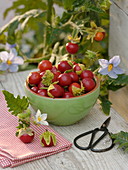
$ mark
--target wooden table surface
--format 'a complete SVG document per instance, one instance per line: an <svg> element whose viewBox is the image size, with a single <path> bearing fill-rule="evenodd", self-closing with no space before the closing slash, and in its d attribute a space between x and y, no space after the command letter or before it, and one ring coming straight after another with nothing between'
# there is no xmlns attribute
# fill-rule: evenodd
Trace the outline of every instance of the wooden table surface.
<svg viewBox="0 0 128 170"><path fill-rule="evenodd" d="M73 145L71 149L51 156L34 161L21 165L12 169L17 170L70 170L128 170L128 153L124 153L123 149L118 149L118 145L115 145L113 149L109 151L101 153L96 153L89 151L91 150L85 151L83 151L78 149ZM73 143L73 139L78 135L86 131L91 130L97 127L100 127L103 122L107 119L107 115L106 117L99 108L99 104L95 104L95 105L91 111L84 119L73 125L69 126L60 126L50 125L51 127L64 137ZM31 70L22 72L14 73L8 73L7 75L1 76L0 74L0 90L7 90L12 93L16 95L21 95L21 96L25 95L24 90L24 83L27 76L30 71ZM128 131L128 123L118 114L117 114L115 110L111 109L111 115L110 113L111 119L110 124L108 128L110 132L115 133L116 133L122 130L124 131ZM6 168L9 170L12 168ZM2 169L1 167L0 170Z"/></svg>

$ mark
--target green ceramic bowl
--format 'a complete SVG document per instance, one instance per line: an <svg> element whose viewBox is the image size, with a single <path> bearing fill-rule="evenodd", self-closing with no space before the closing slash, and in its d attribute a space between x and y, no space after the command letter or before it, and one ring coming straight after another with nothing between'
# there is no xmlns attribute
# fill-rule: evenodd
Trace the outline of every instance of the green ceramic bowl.
<svg viewBox="0 0 128 170"><path fill-rule="evenodd" d="M34 109L35 110L39 109L42 113L47 113L48 115L47 121L52 124L61 126L65 126L73 124L77 122L83 118L88 114L95 103L99 95L100 87L100 83L98 79L96 77L96 86L92 91L80 96L69 98L56 98L56 99L48 97L43 97L33 92L32 92L28 86L27 81L25 84L25 89L26 95L27 95L31 105Z"/></svg>

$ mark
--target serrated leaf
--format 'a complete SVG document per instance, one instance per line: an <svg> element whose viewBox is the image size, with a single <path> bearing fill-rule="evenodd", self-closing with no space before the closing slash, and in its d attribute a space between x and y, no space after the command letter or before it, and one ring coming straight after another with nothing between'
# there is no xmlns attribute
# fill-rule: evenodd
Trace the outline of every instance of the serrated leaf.
<svg viewBox="0 0 128 170"><path fill-rule="evenodd" d="M99 100L102 102L100 104L104 113L108 116L110 113L111 104L113 104L106 98L108 97L103 96L99 96Z"/></svg>
<svg viewBox="0 0 128 170"><path fill-rule="evenodd" d="M128 85L128 75L122 74L117 76L119 77L118 78L113 80L111 84L116 85L123 85L121 86L126 85Z"/></svg>
<svg viewBox="0 0 128 170"><path fill-rule="evenodd" d="M112 90L115 91L127 85L128 85L128 75L122 74L123 75L118 75L118 78L113 80L113 79L110 78L108 88L108 90Z"/></svg>
<svg viewBox="0 0 128 170"><path fill-rule="evenodd" d="M23 96L23 98L20 98L19 94L17 97L13 97L15 96L11 93L5 90L4 90L2 91L5 97L6 103L7 101L7 106L9 109L10 112L11 110L11 114L16 116L20 113L21 113L27 109L29 105L29 102L27 97Z"/></svg>
<svg viewBox="0 0 128 170"><path fill-rule="evenodd" d="M114 139L114 143L119 144L119 147L117 148L121 148L125 150L126 151L128 151L128 132L120 131L120 132L115 134L111 134L112 139Z"/></svg>

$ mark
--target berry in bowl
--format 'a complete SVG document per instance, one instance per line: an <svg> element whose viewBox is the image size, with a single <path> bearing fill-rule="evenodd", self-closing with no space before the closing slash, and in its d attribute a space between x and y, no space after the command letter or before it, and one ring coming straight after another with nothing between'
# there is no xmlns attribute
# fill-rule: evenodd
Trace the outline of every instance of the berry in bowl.
<svg viewBox="0 0 128 170"><path fill-rule="evenodd" d="M79 63L74 63L70 61L64 60L66 61L61 61L57 66L53 66L50 61L46 60L44 60L39 63L38 67L38 71L32 72L29 74L25 83L25 91L28 98L32 107L36 110L38 110L38 109L43 113L47 113L48 117L47 121L52 124L56 125L65 126L73 124L79 121L87 115L96 102L97 99L99 95L100 87L100 83L98 78L94 75L92 71L86 69L84 65Z"/></svg>

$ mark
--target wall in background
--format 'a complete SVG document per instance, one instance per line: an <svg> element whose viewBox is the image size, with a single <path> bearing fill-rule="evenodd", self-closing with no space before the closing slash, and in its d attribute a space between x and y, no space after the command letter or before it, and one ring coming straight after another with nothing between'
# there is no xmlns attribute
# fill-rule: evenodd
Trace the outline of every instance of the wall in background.
<svg viewBox="0 0 128 170"><path fill-rule="evenodd" d="M115 55L120 55L121 59L121 67L125 69L125 70L128 75L128 0L111 0L113 1L110 10L110 26L109 43L109 53L110 57L114 56Z"/></svg>
<svg viewBox="0 0 128 170"><path fill-rule="evenodd" d="M14 13L12 12L10 12L8 17L5 19L3 17L3 12L4 12L6 8L10 7L12 3L14 0L0 0L0 27L1 27L7 23L9 22L7 21L9 21L14 17Z"/></svg>
<svg viewBox="0 0 128 170"><path fill-rule="evenodd" d="M127 75L128 73L128 0L112 0L113 2L110 9L110 25L109 44L109 53L110 57L114 56L115 55L120 55L121 59L121 63L120 65L125 71ZM109 94L110 100L111 102L112 100L113 107L128 123L128 111L127 113L128 107L128 86L121 89L116 91L117 92L110 91L110 96Z"/></svg>

